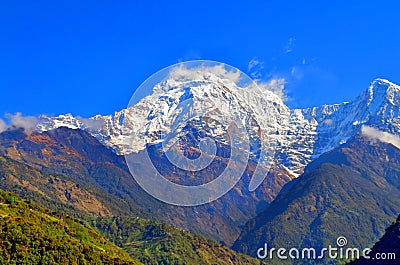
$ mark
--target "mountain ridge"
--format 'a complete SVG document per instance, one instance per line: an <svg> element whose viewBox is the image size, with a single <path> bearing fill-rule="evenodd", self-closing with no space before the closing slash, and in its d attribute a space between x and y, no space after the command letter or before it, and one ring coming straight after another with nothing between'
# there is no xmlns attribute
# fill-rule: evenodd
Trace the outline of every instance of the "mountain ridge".
<svg viewBox="0 0 400 265"><path fill-rule="evenodd" d="M233 189L220 199L205 205L194 207L181 207L168 205L159 201L148 194L138 185L128 171L124 158L115 154L101 144L91 135L84 131L61 127L53 130L41 133L35 132L28 134L20 130L4 132L0 134L0 153L9 158L4 163L0 163L0 168L6 172L2 180L0 187L15 192L32 195L44 200L37 192L52 195L47 200L79 209L86 213L92 213L103 216L126 215L152 217L192 232L199 233L207 237L231 245L240 232L240 226L244 224L249 216L253 216L272 200L286 182L290 180L279 168L272 167L271 172L275 177L268 178L255 192L249 193L247 186L256 165L250 163L242 178ZM156 150L150 153L155 164L165 176L173 181L191 184L198 179L196 175L204 176L200 179L207 181L224 168L226 164L226 160L217 160L213 166L206 169L205 174L189 175L183 170L178 171L165 162L165 157ZM96 150L96 156L86 155L88 150ZM36 169L35 174L26 174L31 166ZM87 143L84 151L81 143ZM209 221L215 225L209 226Z"/></svg>
<svg viewBox="0 0 400 265"><path fill-rule="evenodd" d="M348 247L357 247L363 249L379 239L387 225L396 217L399 211L400 195L398 176L400 172L400 150L392 144L382 143L360 135L356 135L337 148L322 155L308 165L301 176L286 184L274 201L270 204L268 208L247 223L240 236L232 248L255 257L255 251L265 243L272 247L296 248L312 247L320 249L334 243L337 237L345 236L349 243ZM274 260L274 264L285 264L285 261ZM321 261L324 265L328 261Z"/></svg>
<svg viewBox="0 0 400 265"><path fill-rule="evenodd" d="M373 125L384 131L398 135L400 134L400 121L396 116L399 112L400 102L397 98L400 87L385 79L378 78L371 82L370 86L353 101L342 103L302 109L290 109L280 100L271 96L271 93L253 95L248 101L261 110L255 120L264 119L268 116L274 116L275 126L279 133L274 137L267 128L267 134L277 139L275 158L276 162L283 165L294 178L303 172L305 166L315 158L325 152L333 149L359 131L362 125ZM141 144L136 143L134 149L125 145L122 132L125 128L129 133L136 134L150 124L151 131L143 131L143 135L168 127L167 125L157 125L148 120L167 119L162 117L168 112L172 116L179 101L175 102L180 97L188 93L186 89L175 89L171 92L166 87L163 91L162 83L158 88L159 93L126 109L107 116L97 115L88 119L73 116L69 114L52 117L42 115L36 127L40 131L45 131L60 127L78 128L88 131L102 143L118 154L141 151L147 144L158 143L148 138L144 139L142 135L136 138ZM190 99L199 102L207 102L211 97L213 89L198 85L199 87L189 89L191 94ZM214 138L218 140L218 136L224 129L218 126L210 129L212 135L215 131ZM156 117L153 108L157 108L154 102L158 104L166 104ZM209 91L208 98L201 98L200 92ZM214 100L226 100L222 92ZM140 126L132 123L140 117ZM260 102L254 101L252 97L263 98ZM167 100L175 100L172 104ZM183 100L188 100L187 96Z"/></svg>

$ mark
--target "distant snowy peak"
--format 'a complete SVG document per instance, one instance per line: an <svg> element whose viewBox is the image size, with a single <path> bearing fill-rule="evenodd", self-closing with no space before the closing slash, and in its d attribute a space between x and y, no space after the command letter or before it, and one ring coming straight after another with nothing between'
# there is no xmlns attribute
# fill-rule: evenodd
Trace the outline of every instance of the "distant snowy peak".
<svg viewBox="0 0 400 265"><path fill-rule="evenodd" d="M286 132L285 136L277 141L279 142L276 157L277 162L282 164L292 171L298 174L302 172L305 166L315 158L347 141L352 136L360 132L362 125L368 125L396 135L400 135L400 98L399 94L400 90L400 86L383 79L375 79L365 91L353 101L339 104L323 105L323 106L304 109L295 109L290 111L289 121L286 126Z"/></svg>
<svg viewBox="0 0 400 265"><path fill-rule="evenodd" d="M399 105L399 100L398 94L400 91L400 86L397 85L387 80L383 79L375 79L371 84L367 91L369 96L368 101L369 104L373 103L374 101L383 103L384 101L388 101L393 105Z"/></svg>
<svg viewBox="0 0 400 265"><path fill-rule="evenodd" d="M400 126L399 113L400 99L399 94L400 90L399 86L383 79L375 79L363 93L353 101L340 104L326 105L303 110L304 115L310 120L314 120L318 124L316 127L316 139L313 151L313 157L317 157L323 153L334 148L345 141L353 135L359 132L362 125L369 125L396 134L400 134Z"/></svg>
<svg viewBox="0 0 400 265"><path fill-rule="evenodd" d="M97 116L87 119L73 116L69 114L52 117L42 116L38 128L41 132L64 126L75 129L79 128L88 131L101 142L119 154L123 154L143 150L147 144L157 143L161 139L157 136L160 132L167 134L172 132L178 136L182 136L187 128L183 125L192 118L207 115L208 118L189 123L201 129L206 129L208 134L223 142L226 129L223 125L228 116L247 117L246 121L255 153L260 146L258 131L264 131L271 134L277 142L275 160L295 176L303 171L304 167L314 158L336 147L355 134L359 132L362 125L368 125L398 135L400 131L399 109L400 105L400 86L383 79L376 79L355 101L303 109L289 109L278 96L269 91L252 91L251 86L247 89L241 89L234 83L214 75L200 75L191 80L186 86L175 77L156 85L151 93L132 106L108 116ZM126 135L132 138L127 142Z"/></svg>

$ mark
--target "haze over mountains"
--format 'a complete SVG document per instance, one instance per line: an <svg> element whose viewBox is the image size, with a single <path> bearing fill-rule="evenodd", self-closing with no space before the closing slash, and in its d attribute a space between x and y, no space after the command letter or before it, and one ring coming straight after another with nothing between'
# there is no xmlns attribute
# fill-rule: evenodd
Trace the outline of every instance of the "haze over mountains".
<svg viewBox="0 0 400 265"><path fill-rule="evenodd" d="M174 78L158 85L154 91L137 104L108 116L97 116L87 119L66 114L57 117L41 116L35 122L33 132L19 128L10 128L0 134L0 165L1 189L10 190L24 197L34 199L52 209L58 209L88 220L88 216L155 219L224 243L238 251L254 256L256 250L266 242L277 246L290 247L311 246L320 247L335 241L336 237L344 235L355 246L364 247L371 246L400 212L400 173L399 148L400 122L399 118L400 87L386 80L377 79L353 102L303 109L290 110L273 92L247 93L234 84L216 76L205 76L188 86L174 86ZM131 176L122 154L131 153L138 156L147 151L152 162L164 177L174 182L187 185L197 185L211 181L222 172L229 162L231 151L223 120L231 114L246 118L246 130L250 141L249 160L242 177L232 190L216 201L196 207L180 207L165 204L146 193ZM198 138L208 136L217 141L217 155L209 167L198 172L190 172L177 168L171 164L160 146L160 135L169 133L180 139L180 152L192 159L200 155ZM248 190L252 177L262 157L263 144L269 146L271 142L263 137L263 133L271 136L276 149L268 175L255 191ZM116 244L131 244L128 239L139 238L139 234L130 235L120 229L124 239L108 234ZM125 219L119 221L122 227L143 227ZM97 225L107 234L110 223L103 220ZM134 145L126 145L126 135L134 135ZM180 126L180 115L190 114L184 126ZM202 109L208 106L218 106L208 111L206 120ZM146 167L139 159L136 168ZM210 85L210 77L217 85Z"/></svg>

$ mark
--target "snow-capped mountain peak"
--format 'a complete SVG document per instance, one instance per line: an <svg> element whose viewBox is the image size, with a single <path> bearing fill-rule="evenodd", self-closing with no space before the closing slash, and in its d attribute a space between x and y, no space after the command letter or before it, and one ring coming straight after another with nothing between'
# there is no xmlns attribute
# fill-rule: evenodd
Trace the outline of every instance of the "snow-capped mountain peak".
<svg viewBox="0 0 400 265"><path fill-rule="evenodd" d="M262 130L270 134L274 128L273 136L277 143L275 160L295 176L303 171L304 167L314 158L344 142L353 135L359 132L362 125L368 125L398 135L400 131L399 106L400 108L399 86L384 79L375 79L365 91L353 101L304 109L289 109L278 96L267 90L254 92L251 87L244 89L231 82L217 74L205 75L196 72L186 83L181 80L186 74L178 71L173 77L156 85L151 93L131 106L108 116L97 116L87 119L73 116L69 114L52 117L42 116L37 130L44 131L64 126L75 129L79 128L88 131L104 144L120 154L143 150L146 145L158 143L160 139L159 135L173 132L178 138L188 129L184 125L190 124L204 130L214 138L224 142L226 129L224 125L229 117L247 117L246 122L254 144L259 143L257 132ZM127 147L126 135L133 137ZM207 114L207 119L197 119ZM272 127L267 125L273 121ZM194 122L190 123L191 118Z"/></svg>
<svg viewBox="0 0 400 265"><path fill-rule="evenodd" d="M394 105L398 104L398 94L400 91L400 86L397 85L387 80L383 79L375 79L371 84L367 90L369 98L368 99L368 104L371 105L378 105L386 102L387 100L390 104Z"/></svg>

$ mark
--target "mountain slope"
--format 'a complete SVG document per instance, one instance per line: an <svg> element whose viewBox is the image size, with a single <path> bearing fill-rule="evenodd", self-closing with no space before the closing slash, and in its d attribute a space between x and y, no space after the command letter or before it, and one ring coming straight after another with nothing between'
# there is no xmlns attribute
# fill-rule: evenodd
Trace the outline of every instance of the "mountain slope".
<svg viewBox="0 0 400 265"><path fill-rule="evenodd" d="M371 265L380 264L399 264L398 260L400 259L400 215L399 215L396 221L386 229L386 231L382 238L373 246L372 251L368 255L370 259L361 258L358 260L348 263L354 265L368 265L373 264ZM381 255L384 254L385 256ZM394 254L394 256L391 255Z"/></svg>
<svg viewBox="0 0 400 265"><path fill-rule="evenodd" d="M227 247L202 237L191 234L161 223L137 218L90 218L97 229L108 238L121 246L121 249L109 242L105 237L83 222L59 211L52 212L38 205L30 200L24 200L12 193L0 190L0 264L21 264L25 263L34 264L141 264L138 260L146 264L264 264L258 260L233 251Z"/></svg>
<svg viewBox="0 0 400 265"><path fill-rule="evenodd" d="M346 237L351 247L365 248L375 241L382 235L385 228L400 210L400 189L398 177L400 173L400 150L391 145L378 142L373 142L361 136L357 136L352 138L345 144L336 149L321 156L310 164L306 169L304 174L286 185L278 196L265 211L247 223L243 231L232 248L255 257L257 249L261 247L266 243L271 247L299 248L312 247L319 249L330 244L335 244L337 237L342 236ZM274 261L277 265L280 261Z"/></svg>
<svg viewBox="0 0 400 265"><path fill-rule="evenodd" d="M0 226L2 246L0 243L0 263L4 264L16 259L34 264L42 259L48 264L68 264L73 261L73 255L78 255L77 262L89 259L89 263L100 264L100 259L106 264L123 264L117 259L112 259L100 256L86 239L94 233L96 240L99 235L81 221L69 217L63 211L92 223L105 236L127 251L135 260L139 259L145 264L261 264L256 260L231 250L227 247L207 239L177 229L159 222L151 221L136 217L126 217L134 215L134 211L130 211L129 204L120 199L105 194L92 194L94 188L87 189L84 184L77 185L61 176L55 176L38 170L5 157L0 156L0 173L1 179L0 186L14 191L25 197L25 202L14 195L0 190ZM84 243L86 247L76 245L75 241L59 234L66 230L72 236L77 235L78 243ZM51 208L53 212L36 205L34 201ZM86 251L81 255L75 252L75 246ZM16 239L18 235L21 228L24 234L21 239ZM120 215L125 215L125 217L114 217L113 210ZM99 202L103 200L110 196L110 200L103 204ZM63 222L71 228L59 227ZM129 260L126 253L119 250L127 260ZM109 243L104 243L102 238L100 248ZM62 246L50 242L57 242L68 246ZM42 252L42 244L46 251L46 256ZM46 238L51 241L40 242ZM173 251L180 249L179 254ZM167 236L162 238L159 233ZM110 216L108 218L95 216ZM29 242L36 242L28 246Z"/></svg>
<svg viewBox="0 0 400 265"><path fill-rule="evenodd" d="M227 194L218 200L209 204L196 207L181 207L168 205L155 199L142 190L129 173L123 157L117 155L99 143L95 138L85 131L61 127L48 132L26 134L21 130L7 131L0 134L0 152L6 156L36 168L37 174L22 174L26 170L21 164L9 163L4 164L4 172L8 172L11 168L15 168L15 173L6 174L1 187L23 194L27 191L41 193L54 201L68 205L84 212L104 216L124 215L131 216L153 217L176 226L231 245L240 233L240 226L262 209L274 198L273 194L278 193L281 187L290 180L286 171L273 166L271 172L276 178L269 178L254 192L249 192L248 184L255 167L255 163L250 163L241 181ZM182 170L176 170L156 148L151 154L154 163L166 177L174 181L189 184L199 180L208 181L226 167L227 159L217 160L212 166L200 172L189 174Z"/></svg>
<svg viewBox="0 0 400 265"><path fill-rule="evenodd" d="M337 146L359 131L362 124L371 125L394 134L399 134L399 87L386 80L376 79L365 92L352 102L300 110L291 110L277 97L267 90L256 93L240 89L235 85L215 76L203 77L189 86L176 86L175 79L171 79L156 85L153 92L135 105L109 116L98 116L88 119L66 115L55 117L42 116L37 128L41 133L33 133L27 136L15 135L11 140L4 135L12 132L5 132L0 135L0 151L11 158L49 172L67 175L72 182L82 182L128 201L134 214L142 210L157 218L186 229L229 244L233 243L240 231L239 227L274 200L283 185L303 172L305 166L324 152ZM223 120L232 113L241 117L246 117L245 121L251 144L250 157L247 168L240 182L227 194L219 200L204 206L182 209L161 204L155 199L147 195L130 176L123 157L115 155L111 150L119 154L135 151L140 155L146 147L154 151L151 158L161 174L170 180L182 184L194 185L212 180L226 167L229 156L229 147L226 143L226 128L217 120ZM200 136L210 136L218 141L221 151L212 167L203 171L193 173L178 169L166 160L158 145L163 141L159 135L163 133L170 133L173 128L176 136L183 142L180 152L195 157L200 154L197 146ZM275 156L269 175L254 193L248 189L260 155L260 146L266 138L276 139L277 143ZM202 107L211 105L219 107L209 113L209 119L205 119ZM178 118L180 114L192 116L201 115L181 125ZM134 135L134 145L126 145L125 135ZM273 121L271 127L277 130L272 131L265 121ZM89 133L110 149L102 147ZM268 137L261 137L259 131L265 131ZM62 126L83 130L68 130ZM138 160L138 164L146 168L142 161ZM210 85L211 78L215 82L215 86ZM214 226L208 226L207 222L213 222Z"/></svg>
<svg viewBox="0 0 400 265"><path fill-rule="evenodd" d="M87 214L91 214L99 216L111 216L125 214L143 215L134 203L122 200L121 198L112 195L99 188L91 186L86 183L72 180L63 174L47 173L22 163L20 163L4 156L0 156L0 189L12 191L25 198L33 199L38 202L54 210L61 210L83 216Z"/></svg>
<svg viewBox="0 0 400 265"><path fill-rule="evenodd" d="M232 264L265 264L259 260L237 253L225 246L204 238L198 235L194 235L186 231L177 229L171 226L154 221L144 220L140 218L133 218L120 217L111 219L99 218L92 221L93 225L102 232L116 244L138 259L145 264L219 264L223 265Z"/></svg>
<svg viewBox="0 0 400 265"><path fill-rule="evenodd" d="M60 212L51 212L29 201L22 200L14 194L0 190L0 263L3 264L115 264L141 264L134 260L125 252L105 239L105 238L91 228L80 221Z"/></svg>

